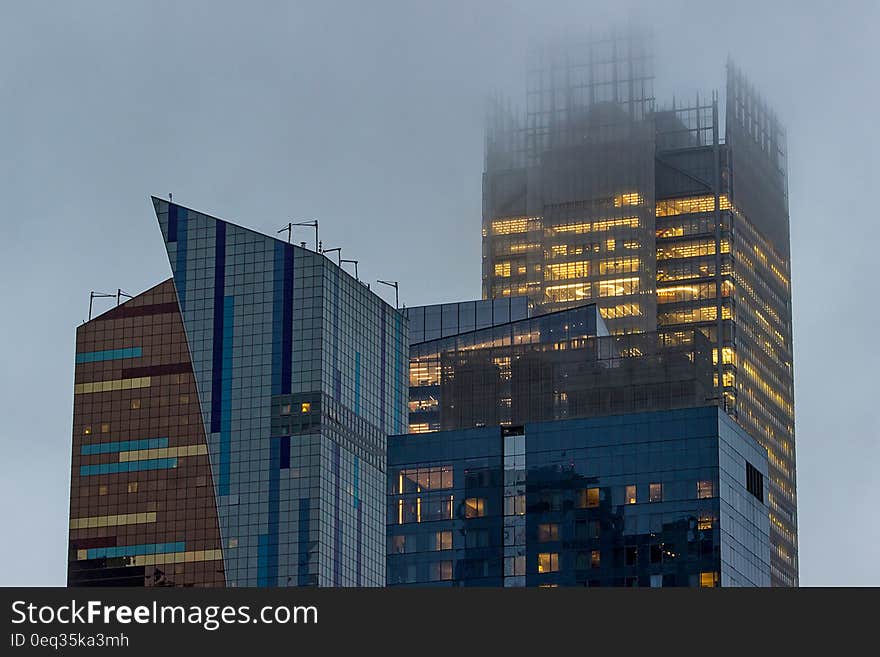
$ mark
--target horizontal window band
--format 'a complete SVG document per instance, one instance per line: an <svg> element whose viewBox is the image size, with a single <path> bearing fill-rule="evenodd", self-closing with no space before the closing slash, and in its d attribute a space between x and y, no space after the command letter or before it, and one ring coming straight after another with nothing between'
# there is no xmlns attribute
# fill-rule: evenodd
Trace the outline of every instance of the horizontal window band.
<svg viewBox="0 0 880 657"><path fill-rule="evenodd" d="M138 378L131 378L90 382L75 384L74 394L84 394L144 388L151 386L151 377L140 377Z"/></svg>
<svg viewBox="0 0 880 657"><path fill-rule="evenodd" d="M183 457L205 455L207 454L207 446L203 444L183 446L145 449L134 451L126 451L120 452L119 457L120 463L142 461L154 459L166 459L174 457Z"/></svg>
<svg viewBox="0 0 880 657"><path fill-rule="evenodd" d="M98 318L98 321L114 319L172 313L179 313L179 307L177 302L166 302L168 303L150 304L137 306L121 305L106 312Z"/></svg>
<svg viewBox="0 0 880 657"><path fill-rule="evenodd" d="M80 476L89 476L107 474L115 474L129 472L149 470L170 469L177 467L177 458L165 458L159 459L89 465L84 465L80 467Z"/></svg>
<svg viewBox="0 0 880 657"><path fill-rule="evenodd" d="M88 363L127 358L136 358L142 356L142 347L131 347L127 348L77 353L75 359L75 363Z"/></svg>
<svg viewBox="0 0 880 657"><path fill-rule="evenodd" d="M135 513L112 515L87 517L79 518L71 518L69 528L74 530L126 525L152 523L156 522L157 512L144 512L142 513Z"/></svg>
<svg viewBox="0 0 880 657"><path fill-rule="evenodd" d="M129 440L82 445L80 453L83 455L89 455L152 449L168 447L168 438L149 438L151 439Z"/></svg>
<svg viewBox="0 0 880 657"><path fill-rule="evenodd" d="M186 563L223 560L222 549L215 549L213 550L206 550L183 552L143 555L134 556L132 566L150 566L174 563Z"/></svg>
<svg viewBox="0 0 880 657"><path fill-rule="evenodd" d="M128 378L147 377L165 375L190 373L192 369L190 362L184 362L180 363L173 363L160 365L125 368L122 371L122 378Z"/></svg>
<svg viewBox="0 0 880 657"><path fill-rule="evenodd" d="M174 552L183 553L185 550L185 543L181 541L170 543L148 544L129 545L125 546L90 548L83 550L78 550L77 560L108 558L133 557L140 555L154 555Z"/></svg>

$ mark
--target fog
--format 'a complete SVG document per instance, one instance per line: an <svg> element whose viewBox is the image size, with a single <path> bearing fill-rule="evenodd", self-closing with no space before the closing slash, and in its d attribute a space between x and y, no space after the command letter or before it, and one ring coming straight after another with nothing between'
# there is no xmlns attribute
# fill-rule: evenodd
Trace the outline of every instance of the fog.
<svg viewBox="0 0 880 657"><path fill-rule="evenodd" d="M793 272L800 567L802 585L880 585L879 538L878 416L873 410L877 356L871 345L880 316L868 268L878 247L877 213L871 206L877 147L879 3L757 2L412 2L210 2L3 3L0 7L0 251L3 311L0 326L0 516L3 526L1 585L60 585L65 583L75 327L87 317L89 290L140 292L171 274L148 195L173 193L175 201L272 235L291 219L319 218L324 247L342 247L344 258L358 258L361 279L399 279L401 302L411 305L480 297L481 187L485 100L493 90L523 98L525 57L529 43L635 20L654 29L658 102L724 89L724 62L730 54L772 105L787 128ZM305 228L294 240L311 240Z"/></svg>

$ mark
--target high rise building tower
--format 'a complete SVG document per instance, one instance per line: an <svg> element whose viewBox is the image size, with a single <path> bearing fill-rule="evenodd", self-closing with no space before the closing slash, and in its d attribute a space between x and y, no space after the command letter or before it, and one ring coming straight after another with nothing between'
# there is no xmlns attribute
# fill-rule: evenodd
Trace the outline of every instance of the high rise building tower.
<svg viewBox="0 0 880 657"><path fill-rule="evenodd" d="M160 199L153 200L174 278L79 327L77 344L68 582L72 585L383 586L385 582L384 527L386 435L406 430L408 339L403 316L325 256Z"/></svg>
<svg viewBox="0 0 880 657"><path fill-rule="evenodd" d="M483 192L483 297L489 299L526 294L539 314L594 301L612 334L658 331L671 343L693 328L702 331L712 343L718 401L768 452L773 584L794 586L798 580L789 225L785 133L777 117L732 64L728 64L724 119L717 94L706 101L657 107L654 100L652 62L646 36L629 31L576 44L547 47L537 53L528 76L525 116L521 116L500 100L494 103L488 124Z"/></svg>

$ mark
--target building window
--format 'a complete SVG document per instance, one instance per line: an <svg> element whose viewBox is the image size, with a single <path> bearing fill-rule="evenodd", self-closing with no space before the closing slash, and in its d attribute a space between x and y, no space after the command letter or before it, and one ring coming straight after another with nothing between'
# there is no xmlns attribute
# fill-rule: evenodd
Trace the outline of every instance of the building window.
<svg viewBox="0 0 880 657"><path fill-rule="evenodd" d="M601 555L599 550L591 550L591 568L599 568L601 564Z"/></svg>
<svg viewBox="0 0 880 657"><path fill-rule="evenodd" d="M516 556L505 557L504 562L504 576L525 576L525 556L520 555Z"/></svg>
<svg viewBox="0 0 880 657"><path fill-rule="evenodd" d="M179 403L182 404L188 404L190 400L188 394L182 394L180 395L179 396Z"/></svg>
<svg viewBox="0 0 880 657"><path fill-rule="evenodd" d="M108 486L106 485L100 485L98 491L100 496L103 496L108 494Z"/></svg>
<svg viewBox="0 0 880 657"><path fill-rule="evenodd" d="M481 498L467 498L464 502L465 518L476 518L485 516L485 499Z"/></svg>
<svg viewBox="0 0 880 657"><path fill-rule="evenodd" d="M130 400L130 409L132 410L136 410L141 408L141 399L137 398Z"/></svg>
<svg viewBox="0 0 880 657"><path fill-rule="evenodd" d="M228 539L228 547L231 548L237 548L238 546L238 538L232 538Z"/></svg>
<svg viewBox="0 0 880 657"><path fill-rule="evenodd" d="M435 490L449 489L453 487L453 472L451 466L440 466L436 467L400 470L398 477L397 488L394 492L399 494Z"/></svg>
<svg viewBox="0 0 880 657"><path fill-rule="evenodd" d="M108 423L102 423L101 426L101 433L109 433L110 431L110 424Z"/></svg>
<svg viewBox="0 0 880 657"><path fill-rule="evenodd" d="M445 530L443 531L439 531L435 533L434 542L434 550L439 551L448 550L452 549L452 530Z"/></svg>
<svg viewBox="0 0 880 657"><path fill-rule="evenodd" d="M442 581L451 580L453 577L453 562L450 560L446 560L442 561L431 563L431 581Z"/></svg>
<svg viewBox="0 0 880 657"><path fill-rule="evenodd" d="M636 485L627 485L625 491L625 504L636 504Z"/></svg>
<svg viewBox="0 0 880 657"><path fill-rule="evenodd" d="M508 516L517 515L525 515L525 494L519 494L512 496L508 496L504 498L504 515Z"/></svg>
<svg viewBox="0 0 880 657"><path fill-rule="evenodd" d="M662 483L650 483L649 486L649 502L659 502L663 501L663 487Z"/></svg>
<svg viewBox="0 0 880 657"><path fill-rule="evenodd" d="M746 461L746 476L747 490L750 493L763 503L764 499L763 494L763 474Z"/></svg>
<svg viewBox="0 0 880 657"><path fill-rule="evenodd" d="M301 405L301 413L305 414L311 412L311 403L309 402L303 402Z"/></svg>
<svg viewBox="0 0 880 657"><path fill-rule="evenodd" d="M391 537L391 546L390 546L392 554L402 554L406 552L406 535L395 535Z"/></svg>
<svg viewBox="0 0 880 657"><path fill-rule="evenodd" d="M540 574L556 572L559 570L559 562L558 564L559 557L558 553L538 553L538 561L537 572Z"/></svg>
<svg viewBox="0 0 880 657"><path fill-rule="evenodd" d="M698 529L704 531L713 529L714 519L714 515L710 512L701 512L698 521L697 525Z"/></svg>
<svg viewBox="0 0 880 657"><path fill-rule="evenodd" d="M663 574L652 574L650 577L650 588L661 588L663 584Z"/></svg>
<svg viewBox="0 0 880 657"><path fill-rule="evenodd" d="M138 482L136 481L132 481L134 482L129 482L127 486L127 492L130 493L137 493L138 491Z"/></svg>
<svg viewBox="0 0 880 657"><path fill-rule="evenodd" d="M716 587L718 578L716 572L700 572L700 587L709 588Z"/></svg>
<svg viewBox="0 0 880 657"><path fill-rule="evenodd" d="M92 426L90 425L86 425L83 429L83 435L91 435L92 433Z"/></svg>
<svg viewBox="0 0 880 657"><path fill-rule="evenodd" d="M282 404L281 409L281 414L284 415L290 415L292 411L292 405L290 404Z"/></svg>
<svg viewBox="0 0 880 657"><path fill-rule="evenodd" d="M637 546L626 546L624 551L625 557L625 566L633 566L637 565L638 561L638 550Z"/></svg>
<svg viewBox="0 0 880 657"><path fill-rule="evenodd" d="M538 527L537 537L539 542L546 542L557 541L559 540L558 531L558 524L554 523L546 523L544 524L539 524Z"/></svg>
<svg viewBox="0 0 880 657"><path fill-rule="evenodd" d="M597 486L592 488L582 489L579 490L577 496L577 508L595 508L599 506L600 500L600 490Z"/></svg>
<svg viewBox="0 0 880 657"><path fill-rule="evenodd" d="M714 488L712 480L701 480L697 482L697 498L700 499L710 498L714 496Z"/></svg>

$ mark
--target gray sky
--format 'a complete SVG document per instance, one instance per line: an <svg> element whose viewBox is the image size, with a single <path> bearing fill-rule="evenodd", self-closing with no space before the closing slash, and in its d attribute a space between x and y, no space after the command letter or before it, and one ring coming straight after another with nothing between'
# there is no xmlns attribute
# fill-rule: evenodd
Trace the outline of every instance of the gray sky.
<svg viewBox="0 0 880 657"><path fill-rule="evenodd" d="M880 490L876 381L877 357L871 338L880 318L869 254L879 249L873 200L877 127L880 3L758 2L457 2L161 2L12 2L0 4L0 189L5 209L0 216L0 291L5 309L0 327L0 498L2 585L57 585L65 582L75 326L86 318L89 290L141 292L171 273L148 196L174 193L174 200L270 234L293 217L319 217L325 247L343 246L343 257L359 258L362 279L399 278L402 302L412 305L480 296L480 225L484 103L487 92L497 88L521 98L524 91L523 61L528 40L564 30L574 33L634 15L655 28L658 101L722 89L724 60L730 53L776 109L788 129L793 266L797 441L801 576L803 585L880 585L880 522L876 511Z"/></svg>

